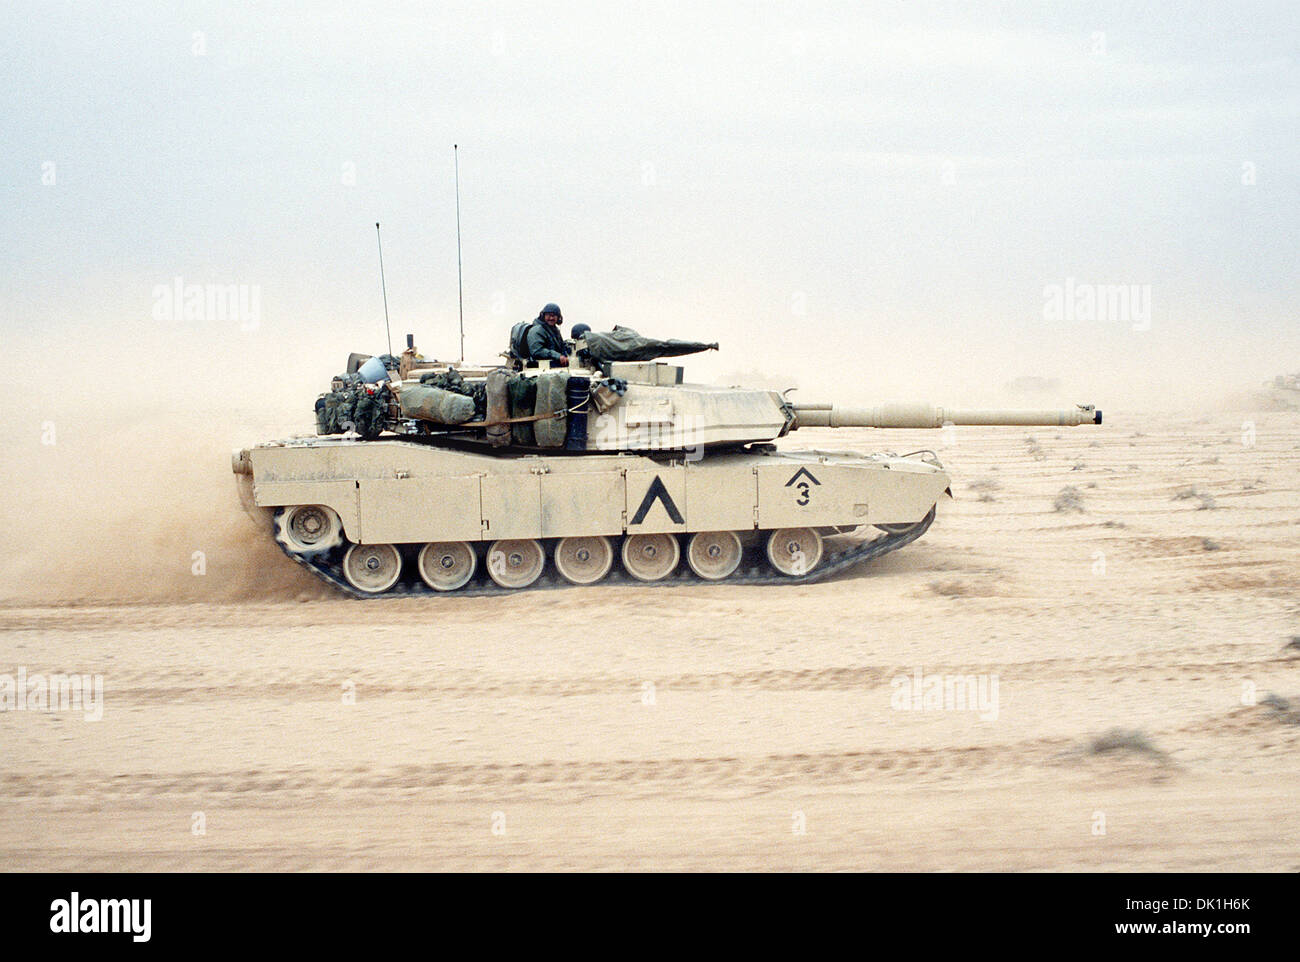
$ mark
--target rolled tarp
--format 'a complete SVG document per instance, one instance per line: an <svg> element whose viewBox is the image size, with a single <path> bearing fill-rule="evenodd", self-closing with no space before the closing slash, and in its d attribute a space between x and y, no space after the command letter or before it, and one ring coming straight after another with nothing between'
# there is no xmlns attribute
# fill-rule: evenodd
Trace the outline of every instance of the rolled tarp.
<svg viewBox="0 0 1300 962"><path fill-rule="evenodd" d="M547 416L556 414L567 410L567 384L570 376L562 370L548 370L538 375L535 405L535 416ZM545 448L559 448L564 445L567 428L567 417L546 417L533 423L536 445Z"/></svg>
<svg viewBox="0 0 1300 962"><path fill-rule="evenodd" d="M487 400L486 419L489 425L486 429L486 434L492 446L499 447L508 445L512 434L510 425L503 423L510 418L508 385L510 375L502 368L497 368L488 372L486 378L486 394Z"/></svg>
<svg viewBox="0 0 1300 962"><path fill-rule="evenodd" d="M508 389L510 404L510 417L515 418L530 418L534 416L537 396L537 382L535 378L517 375L509 381ZM514 444L531 447L536 444L534 426L531 421L521 421L512 425L512 440Z"/></svg>
<svg viewBox="0 0 1300 962"><path fill-rule="evenodd" d="M472 419L476 413L473 398L435 387L408 384L403 386L400 395L401 413L404 418L411 418L443 424L462 424Z"/></svg>
<svg viewBox="0 0 1300 962"><path fill-rule="evenodd" d="M717 349L719 344L671 339L665 340L644 337L631 328L616 326L609 332L588 331L584 336L586 350L596 361L650 361L658 358L679 356Z"/></svg>

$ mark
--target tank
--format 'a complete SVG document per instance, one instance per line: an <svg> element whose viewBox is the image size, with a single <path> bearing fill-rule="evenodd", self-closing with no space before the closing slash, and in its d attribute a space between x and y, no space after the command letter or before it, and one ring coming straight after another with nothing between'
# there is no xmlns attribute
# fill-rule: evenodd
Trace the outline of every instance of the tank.
<svg viewBox="0 0 1300 962"><path fill-rule="evenodd" d="M1287 375L1278 375L1263 383L1264 390L1258 394L1257 400L1260 405L1267 409L1290 411L1300 411L1300 372Z"/></svg>
<svg viewBox="0 0 1300 962"><path fill-rule="evenodd" d="M318 435L263 443L234 452L232 465L245 503L291 559L356 598L433 593L473 594L607 582L640 585L699 583L794 584L820 580L909 544L926 532L951 481L933 450L905 454L779 449L774 442L804 428L940 428L946 425L1072 426L1101 423L1101 412L1087 404L1063 410L958 410L918 403L855 407L791 401L788 392L690 383L682 366L656 358L717 347L691 342L638 340L610 346L594 334L576 344L570 366L525 363L507 352L499 365L467 365L425 360L409 338L402 356L381 355L383 376L369 356L355 354L316 405Z"/></svg>

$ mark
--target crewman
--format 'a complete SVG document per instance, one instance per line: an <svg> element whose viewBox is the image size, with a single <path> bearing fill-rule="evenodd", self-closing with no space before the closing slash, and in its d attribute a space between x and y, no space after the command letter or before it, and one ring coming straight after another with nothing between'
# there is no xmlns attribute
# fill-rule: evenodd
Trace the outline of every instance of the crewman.
<svg viewBox="0 0 1300 962"><path fill-rule="evenodd" d="M561 310L556 303L548 303L541 310L528 329L526 335L526 346L529 359L534 361L549 360L553 365L568 366L568 350L559 328L563 319Z"/></svg>
<svg viewBox="0 0 1300 962"><path fill-rule="evenodd" d="M591 330L590 324L578 323L571 328L571 336L566 343L571 355L576 355L578 364L585 367L593 365L588 351L579 348L579 343Z"/></svg>

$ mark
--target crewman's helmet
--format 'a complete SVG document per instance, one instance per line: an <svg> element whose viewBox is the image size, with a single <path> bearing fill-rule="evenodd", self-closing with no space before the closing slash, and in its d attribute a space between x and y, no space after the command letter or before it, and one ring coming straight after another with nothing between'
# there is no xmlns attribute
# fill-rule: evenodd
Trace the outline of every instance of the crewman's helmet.
<svg viewBox="0 0 1300 962"><path fill-rule="evenodd" d="M548 303L539 311L539 316L544 316L547 314L555 314L562 322L563 316L560 307L554 303Z"/></svg>
<svg viewBox="0 0 1300 962"><path fill-rule="evenodd" d="M590 325L583 323L578 323L573 326L571 333L571 338L576 341L584 337L591 329Z"/></svg>

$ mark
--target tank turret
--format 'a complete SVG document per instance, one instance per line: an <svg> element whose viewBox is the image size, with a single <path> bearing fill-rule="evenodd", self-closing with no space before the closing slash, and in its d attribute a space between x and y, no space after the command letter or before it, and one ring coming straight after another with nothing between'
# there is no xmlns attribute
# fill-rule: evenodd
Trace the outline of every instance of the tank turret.
<svg viewBox="0 0 1300 962"><path fill-rule="evenodd" d="M426 360L409 341L401 357L355 354L316 403L317 435L264 443L235 452L233 466L245 498L289 557L353 596L453 592L474 594L549 584L590 584L608 579L634 584L728 581L756 584L815 581L901 547L924 534L951 482L932 451L905 456L793 450L772 444L803 428L940 428L946 425L1100 425L1101 412L1084 405L1062 410L959 410L912 403L862 407L796 403L775 391L689 383L682 367L659 359L718 348L714 343L651 340L625 328L577 341L570 365L530 364L507 352L503 364L471 365Z"/></svg>
<svg viewBox="0 0 1300 962"><path fill-rule="evenodd" d="M940 428L947 424L1069 426L1100 423L1100 414L1091 405L1056 411L987 410L965 411L919 404L888 404L867 409L795 403L770 390L687 383L682 366L655 360L607 360L613 349L605 347L602 355L578 349L573 366L507 364L498 367L457 365L421 359L411 347L383 383L347 383L357 372L335 378L334 390L317 401L318 433L354 433L371 440L383 429L402 436L445 439L522 450L562 449L591 452L660 452L726 448L773 441L801 427ZM658 341L638 336L622 345L619 355L640 357L660 351L716 349L716 345L679 341ZM349 366L355 371L369 363L371 372L388 373L378 362L353 354ZM380 406L385 412L382 427L375 419ZM376 394L382 403L367 403Z"/></svg>

